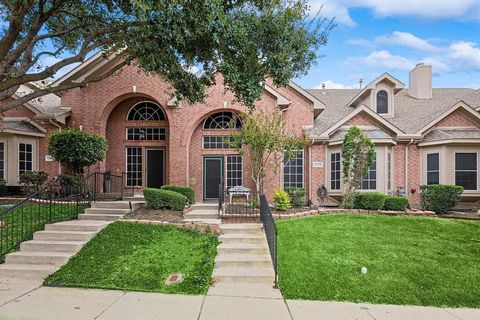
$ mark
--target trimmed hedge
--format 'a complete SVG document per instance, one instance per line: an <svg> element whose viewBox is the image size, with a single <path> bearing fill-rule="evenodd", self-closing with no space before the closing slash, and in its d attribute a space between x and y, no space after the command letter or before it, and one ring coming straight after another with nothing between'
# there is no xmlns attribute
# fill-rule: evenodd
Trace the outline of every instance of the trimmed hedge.
<svg viewBox="0 0 480 320"><path fill-rule="evenodd" d="M421 205L422 209L432 211L436 213L446 213L455 207L459 200L460 196L463 192L463 187L454 185L424 185L420 186L421 191L420 196Z"/></svg>
<svg viewBox="0 0 480 320"><path fill-rule="evenodd" d="M153 209L163 209L165 208L177 211L183 211L188 199L183 195L179 193L170 190L166 190L151 188L145 188L144 191L144 195L147 206Z"/></svg>
<svg viewBox="0 0 480 320"><path fill-rule="evenodd" d="M191 204L195 203L195 191L196 190L191 187L187 186L169 185L165 185L160 188L163 190L167 190L176 192L181 194L187 197L189 203Z"/></svg>
<svg viewBox="0 0 480 320"><path fill-rule="evenodd" d="M288 187L284 189L287 192L289 196L291 201L291 205L296 208L305 206L305 193L306 193L304 188Z"/></svg>
<svg viewBox="0 0 480 320"><path fill-rule="evenodd" d="M385 210L400 211L404 211L408 208L409 204L407 198L402 196L386 196L385 199L384 208Z"/></svg>
<svg viewBox="0 0 480 320"><path fill-rule="evenodd" d="M381 193L377 192L357 192L354 197L354 208L358 209L373 210L379 210L383 209L385 201L385 195Z"/></svg>

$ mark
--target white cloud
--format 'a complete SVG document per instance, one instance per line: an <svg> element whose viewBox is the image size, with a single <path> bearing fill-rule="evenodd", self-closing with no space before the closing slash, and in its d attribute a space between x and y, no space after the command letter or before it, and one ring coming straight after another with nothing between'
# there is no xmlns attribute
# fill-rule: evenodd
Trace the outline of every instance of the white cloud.
<svg viewBox="0 0 480 320"><path fill-rule="evenodd" d="M357 25L348 12L350 8L366 8L372 10L374 14L381 17L400 16L407 16L430 19L457 19L462 20L467 19L476 20L480 20L480 1L476 0L379 0L310 0L309 3L313 12L317 12L321 5L325 5L321 15L328 17L336 17L336 22L349 26Z"/></svg>
<svg viewBox="0 0 480 320"><path fill-rule="evenodd" d="M328 89L352 89L356 87L352 85L347 85L340 83L335 82L331 80L328 80L324 81L314 89L322 89L322 85L325 84L325 88Z"/></svg>
<svg viewBox="0 0 480 320"><path fill-rule="evenodd" d="M359 66L378 67L386 69L403 70L408 70L412 69L415 65L415 61L399 55L395 55L386 50L372 51L368 56L362 57L352 57L347 60L347 64L351 66Z"/></svg>
<svg viewBox="0 0 480 320"><path fill-rule="evenodd" d="M386 35L378 37L375 40L376 43L381 44L392 45L396 45L414 49L417 50L431 52L438 52L442 49L431 44L428 40L422 39L410 33L406 32L395 31L390 35Z"/></svg>
<svg viewBox="0 0 480 320"><path fill-rule="evenodd" d="M373 41L362 39L349 40L349 44L368 46L375 48L368 56L358 57L352 57L346 60L348 66L365 66L374 68L378 68L398 70L411 70L417 62L423 62L427 64L432 65L432 69L435 74L440 74L462 72L480 72L480 48L478 44L473 42L457 41L445 46L435 46L428 40L420 38L410 33L396 31L391 34L378 37ZM414 59L395 54L390 51L380 48L381 44L411 48L428 53L428 55Z"/></svg>

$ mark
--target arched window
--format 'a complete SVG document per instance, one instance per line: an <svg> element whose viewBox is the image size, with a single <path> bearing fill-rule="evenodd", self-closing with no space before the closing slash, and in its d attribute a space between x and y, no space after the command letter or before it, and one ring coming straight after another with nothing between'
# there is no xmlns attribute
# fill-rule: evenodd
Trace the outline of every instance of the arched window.
<svg viewBox="0 0 480 320"><path fill-rule="evenodd" d="M379 114L388 114L389 112L389 101L388 94L385 90L381 90L377 92L376 100L377 112Z"/></svg>
<svg viewBox="0 0 480 320"><path fill-rule="evenodd" d="M165 120L165 115L162 109L156 104L151 102L146 101L138 103L132 107L128 114L127 120L133 121L137 120L142 121L158 121Z"/></svg>
<svg viewBox="0 0 480 320"><path fill-rule="evenodd" d="M217 130L226 129L241 129L241 122L237 115L231 112L220 112L211 115L205 120L203 128L206 129L219 129Z"/></svg>

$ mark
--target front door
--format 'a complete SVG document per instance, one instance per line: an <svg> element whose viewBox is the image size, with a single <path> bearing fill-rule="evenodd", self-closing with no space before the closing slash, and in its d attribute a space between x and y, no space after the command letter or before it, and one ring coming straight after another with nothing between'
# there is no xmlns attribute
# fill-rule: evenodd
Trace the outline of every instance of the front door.
<svg viewBox="0 0 480 320"><path fill-rule="evenodd" d="M219 186L223 180L223 157L204 157L204 174L203 183L204 199L218 199L219 195Z"/></svg>
<svg viewBox="0 0 480 320"><path fill-rule="evenodd" d="M162 149L147 149L146 170L146 186L149 188L159 188L164 185L165 163L165 151Z"/></svg>

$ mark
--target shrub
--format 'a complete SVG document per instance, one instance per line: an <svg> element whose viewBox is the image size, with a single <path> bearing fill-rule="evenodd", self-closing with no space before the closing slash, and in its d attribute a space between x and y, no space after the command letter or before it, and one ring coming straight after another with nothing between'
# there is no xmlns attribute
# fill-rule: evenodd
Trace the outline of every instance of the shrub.
<svg viewBox="0 0 480 320"><path fill-rule="evenodd" d="M191 204L195 203L195 191L192 187L186 186L169 185L165 185L161 187L161 189L166 190L173 191L181 194L187 197L189 203Z"/></svg>
<svg viewBox="0 0 480 320"><path fill-rule="evenodd" d="M85 166L90 166L100 161L104 160L106 149L107 151L108 145L107 140L103 137L97 134L73 129L65 129L51 134L49 138L48 152L57 160L68 167L70 172L78 174L82 173Z"/></svg>
<svg viewBox="0 0 480 320"><path fill-rule="evenodd" d="M460 198L460 196L463 192L463 187L454 185L423 185L419 188L421 189L420 197L421 205L422 209L432 211L436 213L445 213L449 211L456 206Z"/></svg>
<svg viewBox="0 0 480 320"><path fill-rule="evenodd" d="M291 203L290 198L287 192L281 189L280 189L275 192L274 196L274 200L275 208L279 211L284 211L290 208L291 208Z"/></svg>
<svg viewBox="0 0 480 320"><path fill-rule="evenodd" d="M144 196L148 207L155 209L162 209L166 208L171 209L177 211L181 211L184 209L187 202L187 197L177 192L169 190L156 189L152 188L145 188L144 191Z"/></svg>
<svg viewBox="0 0 480 320"><path fill-rule="evenodd" d="M29 194L30 193L34 192L39 191L40 187L48 180L48 174L44 172L38 171L40 172L32 171L30 172L25 172L20 174L19 177L19 181L23 188L25 193Z"/></svg>
<svg viewBox="0 0 480 320"><path fill-rule="evenodd" d="M0 180L0 197L2 197L6 195L7 194L7 190L6 181L4 180Z"/></svg>
<svg viewBox="0 0 480 320"><path fill-rule="evenodd" d="M288 187L284 189L287 192L289 196L291 201L291 205L296 208L305 206L305 188Z"/></svg>
<svg viewBox="0 0 480 320"><path fill-rule="evenodd" d="M386 210L399 211L405 211L408 207L409 203L407 198L402 196L386 196L385 199L384 209Z"/></svg>
<svg viewBox="0 0 480 320"><path fill-rule="evenodd" d="M381 193L377 192L357 192L354 197L353 204L354 202L354 208L360 209L373 210L379 210L383 209L385 201L385 195Z"/></svg>

